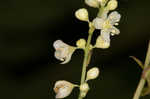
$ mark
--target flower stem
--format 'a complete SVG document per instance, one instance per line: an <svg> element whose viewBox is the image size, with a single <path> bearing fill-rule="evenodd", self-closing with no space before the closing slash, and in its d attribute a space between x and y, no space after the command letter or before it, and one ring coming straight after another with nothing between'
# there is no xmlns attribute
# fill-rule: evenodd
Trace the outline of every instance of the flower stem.
<svg viewBox="0 0 150 99"><path fill-rule="evenodd" d="M92 49L90 49L90 46L93 33L95 29L93 26L94 25L89 25L90 28L89 29L88 35L89 33L87 42L84 52L84 57L82 71L80 85L84 83L85 83L86 72L86 68L89 63L90 63L90 59L92 55L92 53L90 53ZM103 13L104 9L104 7L101 7L99 10L97 17L101 17ZM80 93L78 99L83 99L82 95L81 97L82 92L80 90Z"/></svg>
<svg viewBox="0 0 150 99"><path fill-rule="evenodd" d="M135 93L133 99L139 99L141 95L141 93L144 87L146 81L147 80L141 77L141 79L139 83ZM150 41L149 41L147 53L145 62L144 67L144 69L143 70L149 66L150 60Z"/></svg>
<svg viewBox="0 0 150 99"><path fill-rule="evenodd" d="M84 58L82 71L81 80L80 84L83 84L85 82L86 72L86 68L90 60L89 59L89 55L91 48L90 50L90 45L93 33L95 29L94 27L90 27L89 32L89 34L86 47L84 53L85 51L84 56ZM81 97L81 91L80 94L78 98L79 99L83 99L83 97Z"/></svg>

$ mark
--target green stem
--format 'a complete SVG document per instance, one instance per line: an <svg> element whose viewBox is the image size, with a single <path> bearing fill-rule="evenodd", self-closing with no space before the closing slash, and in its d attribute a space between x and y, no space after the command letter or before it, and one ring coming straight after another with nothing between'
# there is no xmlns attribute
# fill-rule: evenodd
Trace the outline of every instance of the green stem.
<svg viewBox="0 0 150 99"><path fill-rule="evenodd" d="M89 59L90 45L91 41L94 30L95 30L94 27L91 27L89 30L89 34L86 47L84 53L85 51L84 55L83 68L82 69L81 80L80 85L84 83L85 82L86 72L86 68L89 60L88 57ZM80 94L78 98L79 99L83 99L83 97L81 97L81 91Z"/></svg>
<svg viewBox="0 0 150 99"><path fill-rule="evenodd" d="M80 85L84 83L85 83L86 72L86 68L90 61L91 53L90 55L91 48L90 50L90 45L93 33L95 29L91 24L88 34L89 32L87 43L84 51L85 53L84 52L84 57L82 71ZM97 17L101 17L104 11L104 7L102 6L99 10ZM83 99L82 95L81 97L82 92L80 90L80 93L78 99Z"/></svg>
<svg viewBox="0 0 150 99"><path fill-rule="evenodd" d="M81 80L81 84L83 84L85 80L86 73L86 69L88 61L89 54L90 50L90 45L93 33L94 29L91 28L89 32L89 34L87 44L85 49L85 53L83 65L82 72Z"/></svg>
<svg viewBox="0 0 150 99"><path fill-rule="evenodd" d="M103 6L102 5L99 9L99 11L97 15L97 17L101 17L104 11L105 7Z"/></svg>
<svg viewBox="0 0 150 99"><path fill-rule="evenodd" d="M144 87L146 81L147 80L141 77L141 79L139 83L135 93L133 99L139 99L142 91ZM149 66L150 60L150 41L149 41L147 53L145 62L144 69L143 70Z"/></svg>

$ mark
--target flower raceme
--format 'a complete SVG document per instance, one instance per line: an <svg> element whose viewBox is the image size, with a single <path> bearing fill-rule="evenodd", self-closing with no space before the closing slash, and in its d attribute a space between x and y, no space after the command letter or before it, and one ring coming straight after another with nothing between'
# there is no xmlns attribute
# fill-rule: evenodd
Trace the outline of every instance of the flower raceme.
<svg viewBox="0 0 150 99"><path fill-rule="evenodd" d="M75 16L78 20L88 22L89 26L89 35L87 40L83 39L85 38L81 38L76 42L76 46L71 46L65 43L61 40L56 40L53 45L54 49L55 47L55 51L54 56L59 60L63 62L60 64L65 64L69 62L71 59L72 54L74 53L76 49L80 49L84 50L84 59L83 63L86 63L87 60L87 64L83 64L82 74L81 78L81 82L80 85L76 85L67 81L63 80L60 80L56 82L54 86L54 90L56 94L56 98L65 98L71 94L72 90L76 87L78 87L80 91L80 94L78 99L82 99L85 98L90 88L89 89L88 81L96 79L99 75L100 71L99 68L95 67L92 68L87 71L85 69L87 65L90 61L90 51L94 48L100 48L105 49L110 47L110 36L116 35L120 34L120 30L115 27L118 23L120 20L121 16L117 11L109 12L116 9L118 5L118 1L116 0L85 0L85 2L88 6L96 8L100 9L99 10L99 11L96 18L92 21L89 20L89 14L87 9L86 8L82 8L78 9L75 13ZM100 35L97 37L96 42L94 46L91 44L92 35L95 30L96 29L100 30Z"/></svg>

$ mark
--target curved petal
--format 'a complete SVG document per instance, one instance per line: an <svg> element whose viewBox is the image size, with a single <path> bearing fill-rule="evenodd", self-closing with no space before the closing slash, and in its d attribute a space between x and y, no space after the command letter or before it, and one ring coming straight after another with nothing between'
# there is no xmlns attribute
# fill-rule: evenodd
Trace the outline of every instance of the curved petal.
<svg viewBox="0 0 150 99"><path fill-rule="evenodd" d="M69 90L65 88L60 88L57 94L56 95L56 99L59 99L64 98L70 95L71 91L67 91Z"/></svg>
<svg viewBox="0 0 150 99"><path fill-rule="evenodd" d="M102 18L98 18L98 17L94 19L93 22L95 28L98 29L102 29L103 27L104 20Z"/></svg>
<svg viewBox="0 0 150 99"><path fill-rule="evenodd" d="M105 30L101 30L101 36L105 42L110 42L110 32Z"/></svg>
<svg viewBox="0 0 150 99"><path fill-rule="evenodd" d="M60 40L56 40L58 41L55 41L53 45L55 49L56 50L54 54L55 58L61 61L64 61L60 64L63 64L68 63L71 59L71 57L76 48L77 47L73 47L69 45L68 45L62 41Z"/></svg>
<svg viewBox="0 0 150 99"><path fill-rule="evenodd" d="M55 83L54 90L56 94L56 98L58 99L59 98L64 98L68 96L69 96L72 91L74 87L74 84L73 84L69 82L64 80L59 80L61 81L58 81Z"/></svg>
<svg viewBox="0 0 150 99"><path fill-rule="evenodd" d="M96 41L96 45L94 45L98 48L103 48L104 49L109 47L110 45L110 32L108 31L102 30L101 33L100 37L99 35Z"/></svg>
<svg viewBox="0 0 150 99"><path fill-rule="evenodd" d="M114 11L110 13L108 17L108 19L112 25L113 25L118 22L120 21L121 15L116 11Z"/></svg>
<svg viewBox="0 0 150 99"><path fill-rule="evenodd" d="M61 40L56 40L53 44L53 46L55 49L63 47L66 47L70 45L68 45Z"/></svg>
<svg viewBox="0 0 150 99"><path fill-rule="evenodd" d="M64 59L64 61L60 64L65 64L69 62L71 59L72 55L76 49L75 47L69 47L69 50L67 51L69 51L67 55Z"/></svg>
<svg viewBox="0 0 150 99"><path fill-rule="evenodd" d="M120 30L113 26L112 26L113 27L110 29L112 37L114 35L119 35L120 34Z"/></svg>

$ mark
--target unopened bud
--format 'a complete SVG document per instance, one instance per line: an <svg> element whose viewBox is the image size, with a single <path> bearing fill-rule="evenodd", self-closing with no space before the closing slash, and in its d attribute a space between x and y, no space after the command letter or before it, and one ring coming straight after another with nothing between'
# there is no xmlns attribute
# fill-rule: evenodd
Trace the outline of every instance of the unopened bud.
<svg viewBox="0 0 150 99"><path fill-rule="evenodd" d="M107 8L110 10L115 10L117 8L118 4L117 0L110 0L107 5Z"/></svg>
<svg viewBox="0 0 150 99"><path fill-rule="evenodd" d="M85 0L85 2L88 6L92 7L97 8L99 7L99 3L98 0Z"/></svg>
<svg viewBox="0 0 150 99"><path fill-rule="evenodd" d="M89 88L89 87L88 83L83 83L85 84L81 84L80 87L80 91L83 92L88 92Z"/></svg>
<svg viewBox="0 0 150 99"><path fill-rule="evenodd" d="M94 67L87 72L87 76L86 81L93 79L96 79L99 75L99 69L96 67Z"/></svg>
<svg viewBox="0 0 150 99"><path fill-rule="evenodd" d="M87 9L83 8L79 9L75 12L75 14L76 18L82 21L89 21L88 13Z"/></svg>
<svg viewBox="0 0 150 99"><path fill-rule="evenodd" d="M76 43L77 47L81 48L85 48L86 42L86 40L84 39L79 39Z"/></svg>
<svg viewBox="0 0 150 99"><path fill-rule="evenodd" d="M106 0L96 0L103 6L104 6L106 2Z"/></svg>
<svg viewBox="0 0 150 99"><path fill-rule="evenodd" d="M88 92L81 92L80 96L83 98L86 97L87 93Z"/></svg>

